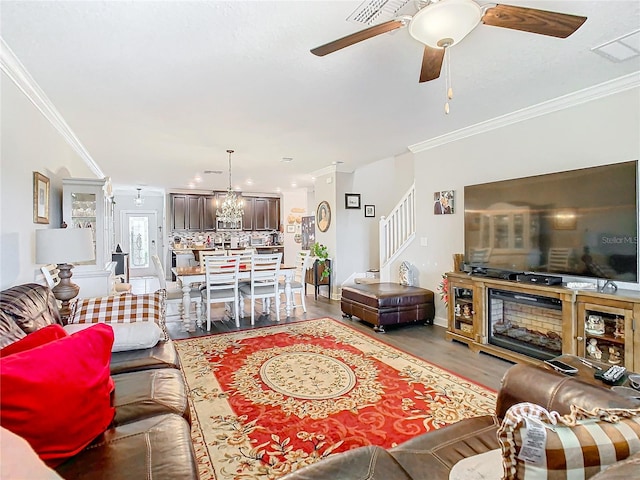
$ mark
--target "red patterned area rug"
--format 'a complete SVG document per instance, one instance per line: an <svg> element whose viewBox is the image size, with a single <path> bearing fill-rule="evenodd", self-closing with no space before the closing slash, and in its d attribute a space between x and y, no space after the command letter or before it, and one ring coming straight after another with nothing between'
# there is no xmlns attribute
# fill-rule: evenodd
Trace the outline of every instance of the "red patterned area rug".
<svg viewBox="0 0 640 480"><path fill-rule="evenodd" d="M377 445L388 448L427 431L444 427L465 418L494 413L495 392L381 342L333 319L325 318L176 341L190 392L193 418L192 435L199 463L201 479L274 479L333 454L364 445Z"/></svg>

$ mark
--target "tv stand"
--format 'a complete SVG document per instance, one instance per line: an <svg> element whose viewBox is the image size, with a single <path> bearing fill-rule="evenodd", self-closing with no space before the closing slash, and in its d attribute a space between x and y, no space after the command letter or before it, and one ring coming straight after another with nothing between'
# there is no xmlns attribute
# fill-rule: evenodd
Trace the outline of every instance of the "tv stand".
<svg viewBox="0 0 640 480"><path fill-rule="evenodd" d="M548 285L521 283L487 276L469 275L463 272L447 273L449 297L447 339L465 343L472 351L487 353L514 362L539 364L543 361L527 354L525 349L518 350L492 343L489 337L496 334L495 316L490 318L489 290L510 293L517 297L534 297L560 305L555 315L558 323L552 329L545 321L544 312L533 312L533 326L521 325L519 315L530 307L508 312L499 329L511 323L520 328L521 333L536 333L561 340L561 354L577 355L611 364L617 360L630 371L640 371L640 330L637 326L640 319L640 291L619 290L615 291L602 291L570 289L560 285ZM601 353L594 353L593 342ZM589 355L601 355L600 359ZM602 326L597 331L595 324Z"/></svg>

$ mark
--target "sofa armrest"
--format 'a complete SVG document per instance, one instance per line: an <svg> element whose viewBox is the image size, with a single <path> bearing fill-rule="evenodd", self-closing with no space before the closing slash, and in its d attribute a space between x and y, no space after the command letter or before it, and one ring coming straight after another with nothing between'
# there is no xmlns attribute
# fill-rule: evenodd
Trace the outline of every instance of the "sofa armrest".
<svg viewBox="0 0 640 480"><path fill-rule="evenodd" d="M381 447L373 446L365 446L333 455L281 477L281 480L302 480L335 479L398 480L413 480L391 454Z"/></svg>
<svg viewBox="0 0 640 480"><path fill-rule="evenodd" d="M111 374L113 375L121 373L132 372L157 368L169 368L180 369L180 360L176 349L172 340L158 342L156 346L150 348L117 352L112 353L110 366Z"/></svg>
<svg viewBox="0 0 640 480"><path fill-rule="evenodd" d="M537 404L550 411L556 411L563 415L569 413L572 404L589 409L596 407L609 408L636 408L640 407L640 401L621 396L607 388L589 384L576 378L565 375L540 367L523 364L517 364L510 368L505 374L502 380L502 385L498 395L496 407L496 414L501 420L512 405L523 402L529 402Z"/></svg>

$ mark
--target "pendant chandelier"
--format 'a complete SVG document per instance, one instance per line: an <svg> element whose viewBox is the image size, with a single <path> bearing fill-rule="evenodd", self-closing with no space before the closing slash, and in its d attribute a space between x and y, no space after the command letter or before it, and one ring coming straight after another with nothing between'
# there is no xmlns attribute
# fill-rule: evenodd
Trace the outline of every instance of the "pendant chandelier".
<svg viewBox="0 0 640 480"><path fill-rule="evenodd" d="M231 155L235 150L227 150L229 157L229 184L226 195L221 205L219 205L216 214L217 218L230 226L234 228L240 227L243 214L243 203L241 199L237 197L236 193L232 189L231 164Z"/></svg>

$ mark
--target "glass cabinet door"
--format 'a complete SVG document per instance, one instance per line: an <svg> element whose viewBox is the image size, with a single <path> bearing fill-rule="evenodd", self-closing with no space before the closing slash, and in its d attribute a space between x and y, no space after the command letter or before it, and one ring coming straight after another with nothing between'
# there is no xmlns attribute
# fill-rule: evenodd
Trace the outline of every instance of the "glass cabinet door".
<svg viewBox="0 0 640 480"><path fill-rule="evenodd" d="M71 200L71 224L67 227L76 228L86 228L91 229L93 238L94 252L94 260L83 262L74 262L78 265L96 265L96 235L97 195L93 193L87 193L73 192L70 194Z"/></svg>
<svg viewBox="0 0 640 480"><path fill-rule="evenodd" d="M633 342L625 342L625 332L630 332L632 328L632 320L633 312L629 310L599 305L579 303L578 318L579 338L584 342L579 347L579 353L589 360L600 362L610 365L620 365L632 369L633 357Z"/></svg>
<svg viewBox="0 0 640 480"><path fill-rule="evenodd" d="M451 289L451 299L453 308L452 315L451 329L456 333L472 338L474 337L474 318L475 314L473 302L473 289L467 286L459 286L452 282Z"/></svg>

